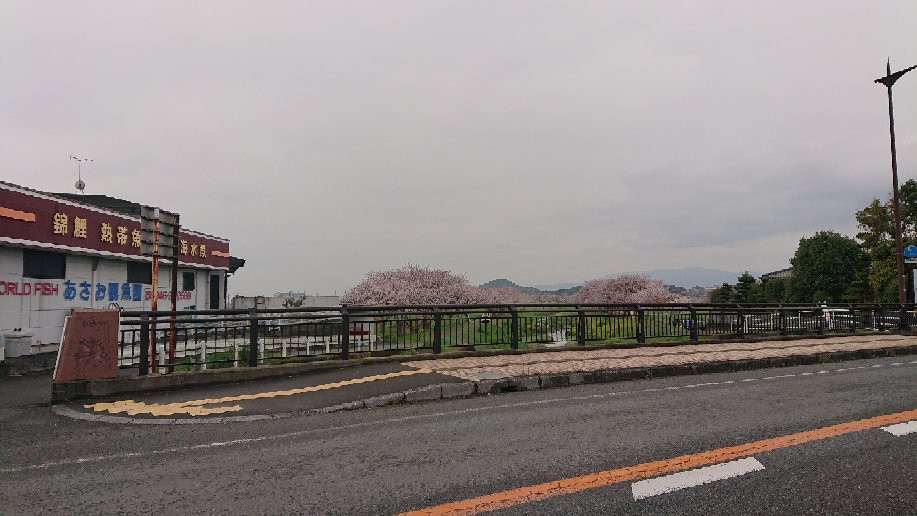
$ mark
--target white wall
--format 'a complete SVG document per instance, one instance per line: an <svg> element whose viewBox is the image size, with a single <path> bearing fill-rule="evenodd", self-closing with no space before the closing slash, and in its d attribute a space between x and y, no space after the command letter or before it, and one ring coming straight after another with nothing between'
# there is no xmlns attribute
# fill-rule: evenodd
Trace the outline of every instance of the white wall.
<svg viewBox="0 0 917 516"><path fill-rule="evenodd" d="M10 329L28 326L28 306L23 296L0 295L0 329ZM0 281L7 282L19 282L22 274L22 249L5 247L0 246Z"/></svg>
<svg viewBox="0 0 917 516"><path fill-rule="evenodd" d="M65 279L43 279L23 278L23 251L19 248L0 246L0 281L18 284L20 293L24 291L23 283L28 283L32 288L37 283L57 285L57 294L45 295L35 292L28 295L0 295L0 332L6 332L17 328L34 333L33 344L59 343L64 320L71 308L107 308L113 302L127 310L151 309L151 300L147 298L147 291L151 291L151 285L140 285L140 301L133 300L135 286L131 283L131 299L124 299L122 290L127 281L127 261L67 254ZM193 269L180 267L178 278L179 298L176 305L179 310L195 307L199 309L209 308L209 283L211 274L218 275L221 283L220 301L222 305L224 271L213 271L209 269ZM160 292L171 292L170 267L162 265L159 270L158 286ZM195 289L191 292L182 292L182 274L186 271L195 272ZM171 301L167 296L158 300L159 310L169 310ZM84 290L79 286L84 282L90 285L88 300L80 298ZM67 299L67 281L74 286L73 299ZM115 286L117 291L116 300L109 298L110 286ZM101 283L103 290L98 290Z"/></svg>

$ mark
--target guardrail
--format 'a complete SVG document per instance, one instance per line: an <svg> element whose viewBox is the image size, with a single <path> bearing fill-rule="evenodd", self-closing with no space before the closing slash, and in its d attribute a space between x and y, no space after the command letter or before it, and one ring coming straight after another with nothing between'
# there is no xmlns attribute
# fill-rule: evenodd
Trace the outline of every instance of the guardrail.
<svg viewBox="0 0 917 516"><path fill-rule="evenodd" d="M480 349L558 348L623 343L649 343L660 340L693 342L728 337L867 331L908 330L915 324L915 305L767 305L679 304L611 305L534 304L517 305L348 306L332 308L295 308L262 310L138 311L121 312L119 366L128 368L137 367L141 376L152 370L163 372L244 366L305 360L326 356L347 359L353 354L372 355Z"/></svg>

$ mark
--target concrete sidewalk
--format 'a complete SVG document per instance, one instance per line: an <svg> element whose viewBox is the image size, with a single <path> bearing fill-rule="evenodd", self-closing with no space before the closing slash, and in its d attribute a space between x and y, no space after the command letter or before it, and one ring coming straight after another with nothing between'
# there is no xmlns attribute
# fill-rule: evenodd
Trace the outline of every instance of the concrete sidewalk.
<svg viewBox="0 0 917 516"><path fill-rule="evenodd" d="M451 359L404 362L407 366L431 369L437 372L471 381L490 380L497 378L577 373L698 364L730 362L812 356L829 353L869 351L917 346L917 337L897 335L859 335L824 339L706 344L696 344L666 347L645 347L626 349L605 349L582 351L560 351L549 353L503 356L456 358Z"/></svg>
<svg viewBox="0 0 917 516"><path fill-rule="evenodd" d="M884 334L795 340L702 344L622 349L600 349L421 360L343 368L299 376L140 395L113 397L106 401L75 403L55 407L55 413L75 418L116 423L153 424L218 423L280 418L312 413L324 413L405 403L577 385L706 373L714 373L901 355L917 355L917 336Z"/></svg>

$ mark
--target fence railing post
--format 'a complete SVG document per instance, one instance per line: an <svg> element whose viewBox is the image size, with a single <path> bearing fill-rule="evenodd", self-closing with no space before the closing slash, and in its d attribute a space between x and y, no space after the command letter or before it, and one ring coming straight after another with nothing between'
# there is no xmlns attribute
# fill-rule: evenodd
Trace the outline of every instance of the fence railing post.
<svg viewBox="0 0 917 516"><path fill-rule="evenodd" d="M741 339L745 337L745 328L744 311L741 304L737 304L736 321L736 332L737 338Z"/></svg>
<svg viewBox="0 0 917 516"><path fill-rule="evenodd" d="M697 310L693 305L689 305L690 313L690 336L689 338L691 342L698 342L698 321Z"/></svg>
<svg viewBox="0 0 917 516"><path fill-rule="evenodd" d="M341 311L340 344L340 354L342 360L347 360L349 357L349 348L350 326L350 317L346 308L342 308Z"/></svg>
<svg viewBox="0 0 917 516"><path fill-rule="evenodd" d="M786 336L788 332L787 328L786 309L782 305L779 305L779 334L782 336Z"/></svg>
<svg viewBox="0 0 917 516"><path fill-rule="evenodd" d="M580 346L585 346L586 342L586 323L585 310L581 307L577 307L577 344Z"/></svg>
<svg viewBox="0 0 917 516"><path fill-rule="evenodd" d="M249 350L248 365L251 367L256 367L258 363L259 322L257 318L258 314L256 309L251 309L249 312L249 330L250 335L249 344Z"/></svg>
<svg viewBox="0 0 917 516"><path fill-rule="evenodd" d="M645 314L643 310L638 304L636 308L637 314L637 343L645 343Z"/></svg>
<svg viewBox="0 0 917 516"><path fill-rule="evenodd" d="M519 329L519 321L518 310L514 307L510 307L511 321L511 336L510 345L511 349L519 349L520 334Z"/></svg>
<svg viewBox="0 0 917 516"><path fill-rule="evenodd" d="M143 376L149 374L150 332L149 316L146 314L140 315L140 345L139 368L139 375Z"/></svg>
<svg viewBox="0 0 917 516"><path fill-rule="evenodd" d="M437 309L433 309L433 316L434 320L433 329L433 353L438 354L442 352L442 314Z"/></svg>

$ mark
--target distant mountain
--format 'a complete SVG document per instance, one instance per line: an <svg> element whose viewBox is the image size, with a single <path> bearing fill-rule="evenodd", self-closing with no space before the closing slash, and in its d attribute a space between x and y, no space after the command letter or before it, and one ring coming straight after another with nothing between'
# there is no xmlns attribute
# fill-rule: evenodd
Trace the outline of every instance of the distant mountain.
<svg viewBox="0 0 917 516"><path fill-rule="evenodd" d="M569 289L581 286L583 283L558 283L560 284L538 285L533 286L539 290L546 291L553 291Z"/></svg>
<svg viewBox="0 0 917 516"><path fill-rule="evenodd" d="M573 283L565 284L570 286L565 288L551 289L547 289L532 287L521 286L507 279L502 278L492 280L480 285L481 288L511 288L522 292L531 293L556 294L561 295L573 295L581 289L581 286Z"/></svg>
<svg viewBox="0 0 917 516"><path fill-rule="evenodd" d="M687 268L664 269L656 269L648 271L640 271L610 274L601 279L617 277L626 274L634 274L645 275L661 281L665 284L689 288L695 286L711 287L720 285L724 283L735 283L737 279L742 273L702 267L685 267ZM757 277L758 273L750 272L751 275Z"/></svg>
<svg viewBox="0 0 917 516"><path fill-rule="evenodd" d="M480 285L481 288L511 288L523 292L538 293L541 291L534 287L527 287L521 286L505 278L501 278L492 280Z"/></svg>
<svg viewBox="0 0 917 516"><path fill-rule="evenodd" d="M686 268L656 269L645 271L635 271L609 274L598 279L607 279L629 274L645 275L661 281L668 286L681 287L688 289L696 286L707 287L712 287L727 283L734 284L742 272L735 272L718 269L699 267L684 267ZM522 286L504 278L491 280L479 286L483 288L498 288L505 287L529 293L540 293L570 295L574 294L582 288L582 283L563 283L551 285L539 285L535 287ZM753 276L758 277L759 273L749 272Z"/></svg>

